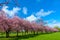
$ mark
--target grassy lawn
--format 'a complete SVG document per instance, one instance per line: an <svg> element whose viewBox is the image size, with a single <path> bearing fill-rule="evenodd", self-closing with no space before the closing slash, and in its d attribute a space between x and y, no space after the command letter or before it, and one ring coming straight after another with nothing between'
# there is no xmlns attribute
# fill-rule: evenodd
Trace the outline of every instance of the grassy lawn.
<svg viewBox="0 0 60 40"><path fill-rule="evenodd" d="M27 40L34 40L32 39L37 40L60 40L60 32L57 32L57 33L45 34L39 35L35 37L26 39Z"/></svg>
<svg viewBox="0 0 60 40"><path fill-rule="evenodd" d="M20 36L17 38L18 37L10 38L0 38L0 40L60 40L60 32L58 32L54 33L44 34L32 35L34 34L30 34L26 35L28 34L24 35L26 34L22 35L22 33L20 33L18 34L22 36ZM16 36L16 33L14 34L11 33L10 36L13 36L11 35ZM0 34L0 36L1 36L1 35Z"/></svg>

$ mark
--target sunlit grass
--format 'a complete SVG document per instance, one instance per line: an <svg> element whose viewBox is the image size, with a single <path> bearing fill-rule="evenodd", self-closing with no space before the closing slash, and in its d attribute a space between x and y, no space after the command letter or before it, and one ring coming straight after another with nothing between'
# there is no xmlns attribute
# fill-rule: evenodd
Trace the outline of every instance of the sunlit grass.
<svg viewBox="0 0 60 40"><path fill-rule="evenodd" d="M56 32L58 33L53 33L49 34L39 35L35 37L26 39L24 40L60 40L60 32Z"/></svg>

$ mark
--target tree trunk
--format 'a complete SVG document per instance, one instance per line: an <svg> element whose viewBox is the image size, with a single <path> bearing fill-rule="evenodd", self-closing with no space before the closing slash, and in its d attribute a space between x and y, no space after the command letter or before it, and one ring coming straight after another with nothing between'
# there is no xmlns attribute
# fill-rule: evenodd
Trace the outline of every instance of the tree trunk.
<svg viewBox="0 0 60 40"><path fill-rule="evenodd" d="M24 33L22 30L22 35L23 37L23 33Z"/></svg>
<svg viewBox="0 0 60 40"><path fill-rule="evenodd" d="M9 31L6 31L6 38L10 37L9 36Z"/></svg>
<svg viewBox="0 0 60 40"><path fill-rule="evenodd" d="M25 34L26 36L26 32L25 30Z"/></svg>
<svg viewBox="0 0 60 40"><path fill-rule="evenodd" d="M35 36L35 32L34 30L34 34Z"/></svg>
<svg viewBox="0 0 60 40"><path fill-rule="evenodd" d="M17 32L17 38L18 36L18 30Z"/></svg>
<svg viewBox="0 0 60 40"><path fill-rule="evenodd" d="M38 35L38 30L37 33Z"/></svg>

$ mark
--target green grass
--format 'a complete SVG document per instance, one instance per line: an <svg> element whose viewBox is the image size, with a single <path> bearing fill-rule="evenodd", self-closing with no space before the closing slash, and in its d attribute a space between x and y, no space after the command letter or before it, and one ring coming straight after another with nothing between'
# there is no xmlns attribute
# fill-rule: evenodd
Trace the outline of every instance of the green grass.
<svg viewBox="0 0 60 40"><path fill-rule="evenodd" d="M57 33L45 34L36 36L36 37L25 39L28 40L34 40L32 39L37 40L60 40L60 32L57 32Z"/></svg>
<svg viewBox="0 0 60 40"><path fill-rule="evenodd" d="M34 34L30 34L26 35L28 34L22 36L22 35L20 34L23 34L21 33L18 34L20 35L18 38L17 37L13 38L0 38L0 40L60 40L60 32L58 32L54 33L44 34L32 35ZM16 32L15 34L10 34L10 36L16 36Z"/></svg>

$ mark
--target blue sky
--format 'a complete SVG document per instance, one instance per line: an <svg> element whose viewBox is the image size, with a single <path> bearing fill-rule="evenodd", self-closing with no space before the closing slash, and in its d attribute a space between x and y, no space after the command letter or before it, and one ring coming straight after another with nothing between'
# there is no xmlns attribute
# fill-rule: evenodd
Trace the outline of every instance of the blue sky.
<svg viewBox="0 0 60 40"><path fill-rule="evenodd" d="M3 6L2 9L3 10L7 13L8 13L9 16L13 17L15 15L19 16L21 18L31 21L41 18L48 23L48 25L52 27L53 26L57 25L60 26L60 0L18 0L17 2L19 6L15 5L14 1L10 0L10 3L6 5ZM4 0L0 0L0 3L4 2Z"/></svg>

